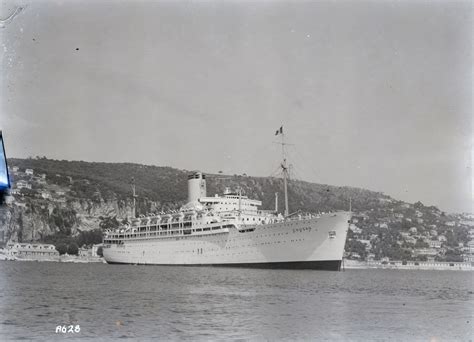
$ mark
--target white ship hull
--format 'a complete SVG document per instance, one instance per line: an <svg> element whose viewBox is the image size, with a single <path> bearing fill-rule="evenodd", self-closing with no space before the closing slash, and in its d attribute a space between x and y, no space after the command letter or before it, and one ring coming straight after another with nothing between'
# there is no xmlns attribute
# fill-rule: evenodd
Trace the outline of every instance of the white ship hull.
<svg viewBox="0 0 474 342"><path fill-rule="evenodd" d="M336 212L322 215L311 219L289 220L283 222L241 226L228 228L182 236L152 237L130 240L125 240L123 244L105 244L103 252L105 261L111 264L175 265L200 266L238 266L243 267L316 269L339 270L341 264L351 212Z"/></svg>

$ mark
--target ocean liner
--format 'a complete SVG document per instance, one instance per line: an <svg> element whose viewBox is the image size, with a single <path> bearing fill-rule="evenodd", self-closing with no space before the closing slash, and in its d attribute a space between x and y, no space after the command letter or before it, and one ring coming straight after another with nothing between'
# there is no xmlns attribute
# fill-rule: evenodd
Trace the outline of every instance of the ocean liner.
<svg viewBox="0 0 474 342"><path fill-rule="evenodd" d="M225 266L269 268L340 270L351 211L343 211L324 213L300 213L289 214L288 205L288 169L284 153L283 128L275 133L281 134L283 158L281 165L285 199L285 210L283 214L277 212L278 202L277 196L275 210L260 210L261 201L249 198L243 194L240 188L233 190L227 188L221 196L208 197L206 190L206 176L200 172L193 172L188 177L188 203L177 211L144 217L132 218L130 224L104 234L103 256L107 263L119 264L174 265L203 266Z"/></svg>

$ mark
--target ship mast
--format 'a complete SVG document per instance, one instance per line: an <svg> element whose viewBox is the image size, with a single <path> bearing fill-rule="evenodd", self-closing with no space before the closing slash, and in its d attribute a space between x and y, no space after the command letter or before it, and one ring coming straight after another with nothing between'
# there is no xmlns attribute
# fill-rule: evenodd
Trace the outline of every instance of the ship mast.
<svg viewBox="0 0 474 342"><path fill-rule="evenodd" d="M288 200L288 169L286 160L285 149L285 145L287 145L285 142L283 130L283 126L282 125L277 133L281 135L281 143L280 143L282 147L282 161L281 166L283 174L284 188L284 198L285 208L284 215L285 217L289 215Z"/></svg>

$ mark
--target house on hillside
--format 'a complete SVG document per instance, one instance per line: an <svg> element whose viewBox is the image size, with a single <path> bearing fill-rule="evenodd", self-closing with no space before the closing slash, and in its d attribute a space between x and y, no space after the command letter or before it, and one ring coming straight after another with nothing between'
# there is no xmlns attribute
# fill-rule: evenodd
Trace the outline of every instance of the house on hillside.
<svg viewBox="0 0 474 342"><path fill-rule="evenodd" d="M17 172L19 171L19 167L17 166L13 166L11 170L16 173Z"/></svg>
<svg viewBox="0 0 474 342"><path fill-rule="evenodd" d="M436 256L438 253L438 251L434 249L430 248L418 248L413 250L413 255L416 256L424 255L427 256Z"/></svg>
<svg viewBox="0 0 474 342"><path fill-rule="evenodd" d="M47 191L42 191L41 193L41 197L44 199L49 199L51 198L51 194Z"/></svg>
<svg viewBox="0 0 474 342"><path fill-rule="evenodd" d="M26 169L25 172L26 175L28 175L32 176L34 173L33 169Z"/></svg>
<svg viewBox="0 0 474 342"><path fill-rule="evenodd" d="M32 189L32 187L30 183L22 180L21 180L16 183L16 188L19 189Z"/></svg>
<svg viewBox="0 0 474 342"><path fill-rule="evenodd" d="M432 240L428 242L431 248L441 248L441 242L436 240Z"/></svg>
<svg viewBox="0 0 474 342"><path fill-rule="evenodd" d="M443 235L439 235L438 237L438 241L442 242L446 242L447 240L447 238Z"/></svg>
<svg viewBox="0 0 474 342"><path fill-rule="evenodd" d="M366 251L370 251L372 246L370 241L368 240L361 240L363 239L359 240L359 242L363 243L365 245L365 249Z"/></svg>
<svg viewBox="0 0 474 342"><path fill-rule="evenodd" d="M361 258L359 254L354 252L355 253L351 253L350 257L353 259L359 259Z"/></svg>
<svg viewBox="0 0 474 342"><path fill-rule="evenodd" d="M352 232L356 234L359 234L363 231L354 224L350 224L349 228Z"/></svg>

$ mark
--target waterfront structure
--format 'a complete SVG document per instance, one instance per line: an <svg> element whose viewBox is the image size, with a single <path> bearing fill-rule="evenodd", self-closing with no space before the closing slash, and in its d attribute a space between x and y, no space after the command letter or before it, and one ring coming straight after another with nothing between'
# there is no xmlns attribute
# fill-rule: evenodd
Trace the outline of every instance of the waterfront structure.
<svg viewBox="0 0 474 342"><path fill-rule="evenodd" d="M49 244L29 243L21 243L9 242L6 247L5 252L6 257L11 260L17 260L21 259L28 260L51 260L59 258L59 252L55 249L54 245Z"/></svg>
<svg viewBox="0 0 474 342"><path fill-rule="evenodd" d="M283 172L284 198L284 213L277 213L278 206L273 210L260 210L261 201L249 198L242 193L242 189L226 189L222 196L207 197L206 176L200 172L193 172L188 177L188 203L176 211L132 219L129 225L105 233L103 251L105 261L112 264L141 264L227 266L269 268L287 268L340 270L346 237L352 213L343 211L328 213L289 213L287 190L288 167L284 157L281 166ZM282 135L282 148L284 153L284 143ZM277 134L283 134L281 127Z"/></svg>
<svg viewBox="0 0 474 342"><path fill-rule="evenodd" d="M91 249L83 248L79 248L78 253L79 256L82 257L87 257L91 256Z"/></svg>
<svg viewBox="0 0 474 342"><path fill-rule="evenodd" d="M102 243L100 244L94 244L92 247L91 251L91 255L95 257L96 256L101 256L98 254L99 248L103 248L103 244Z"/></svg>

